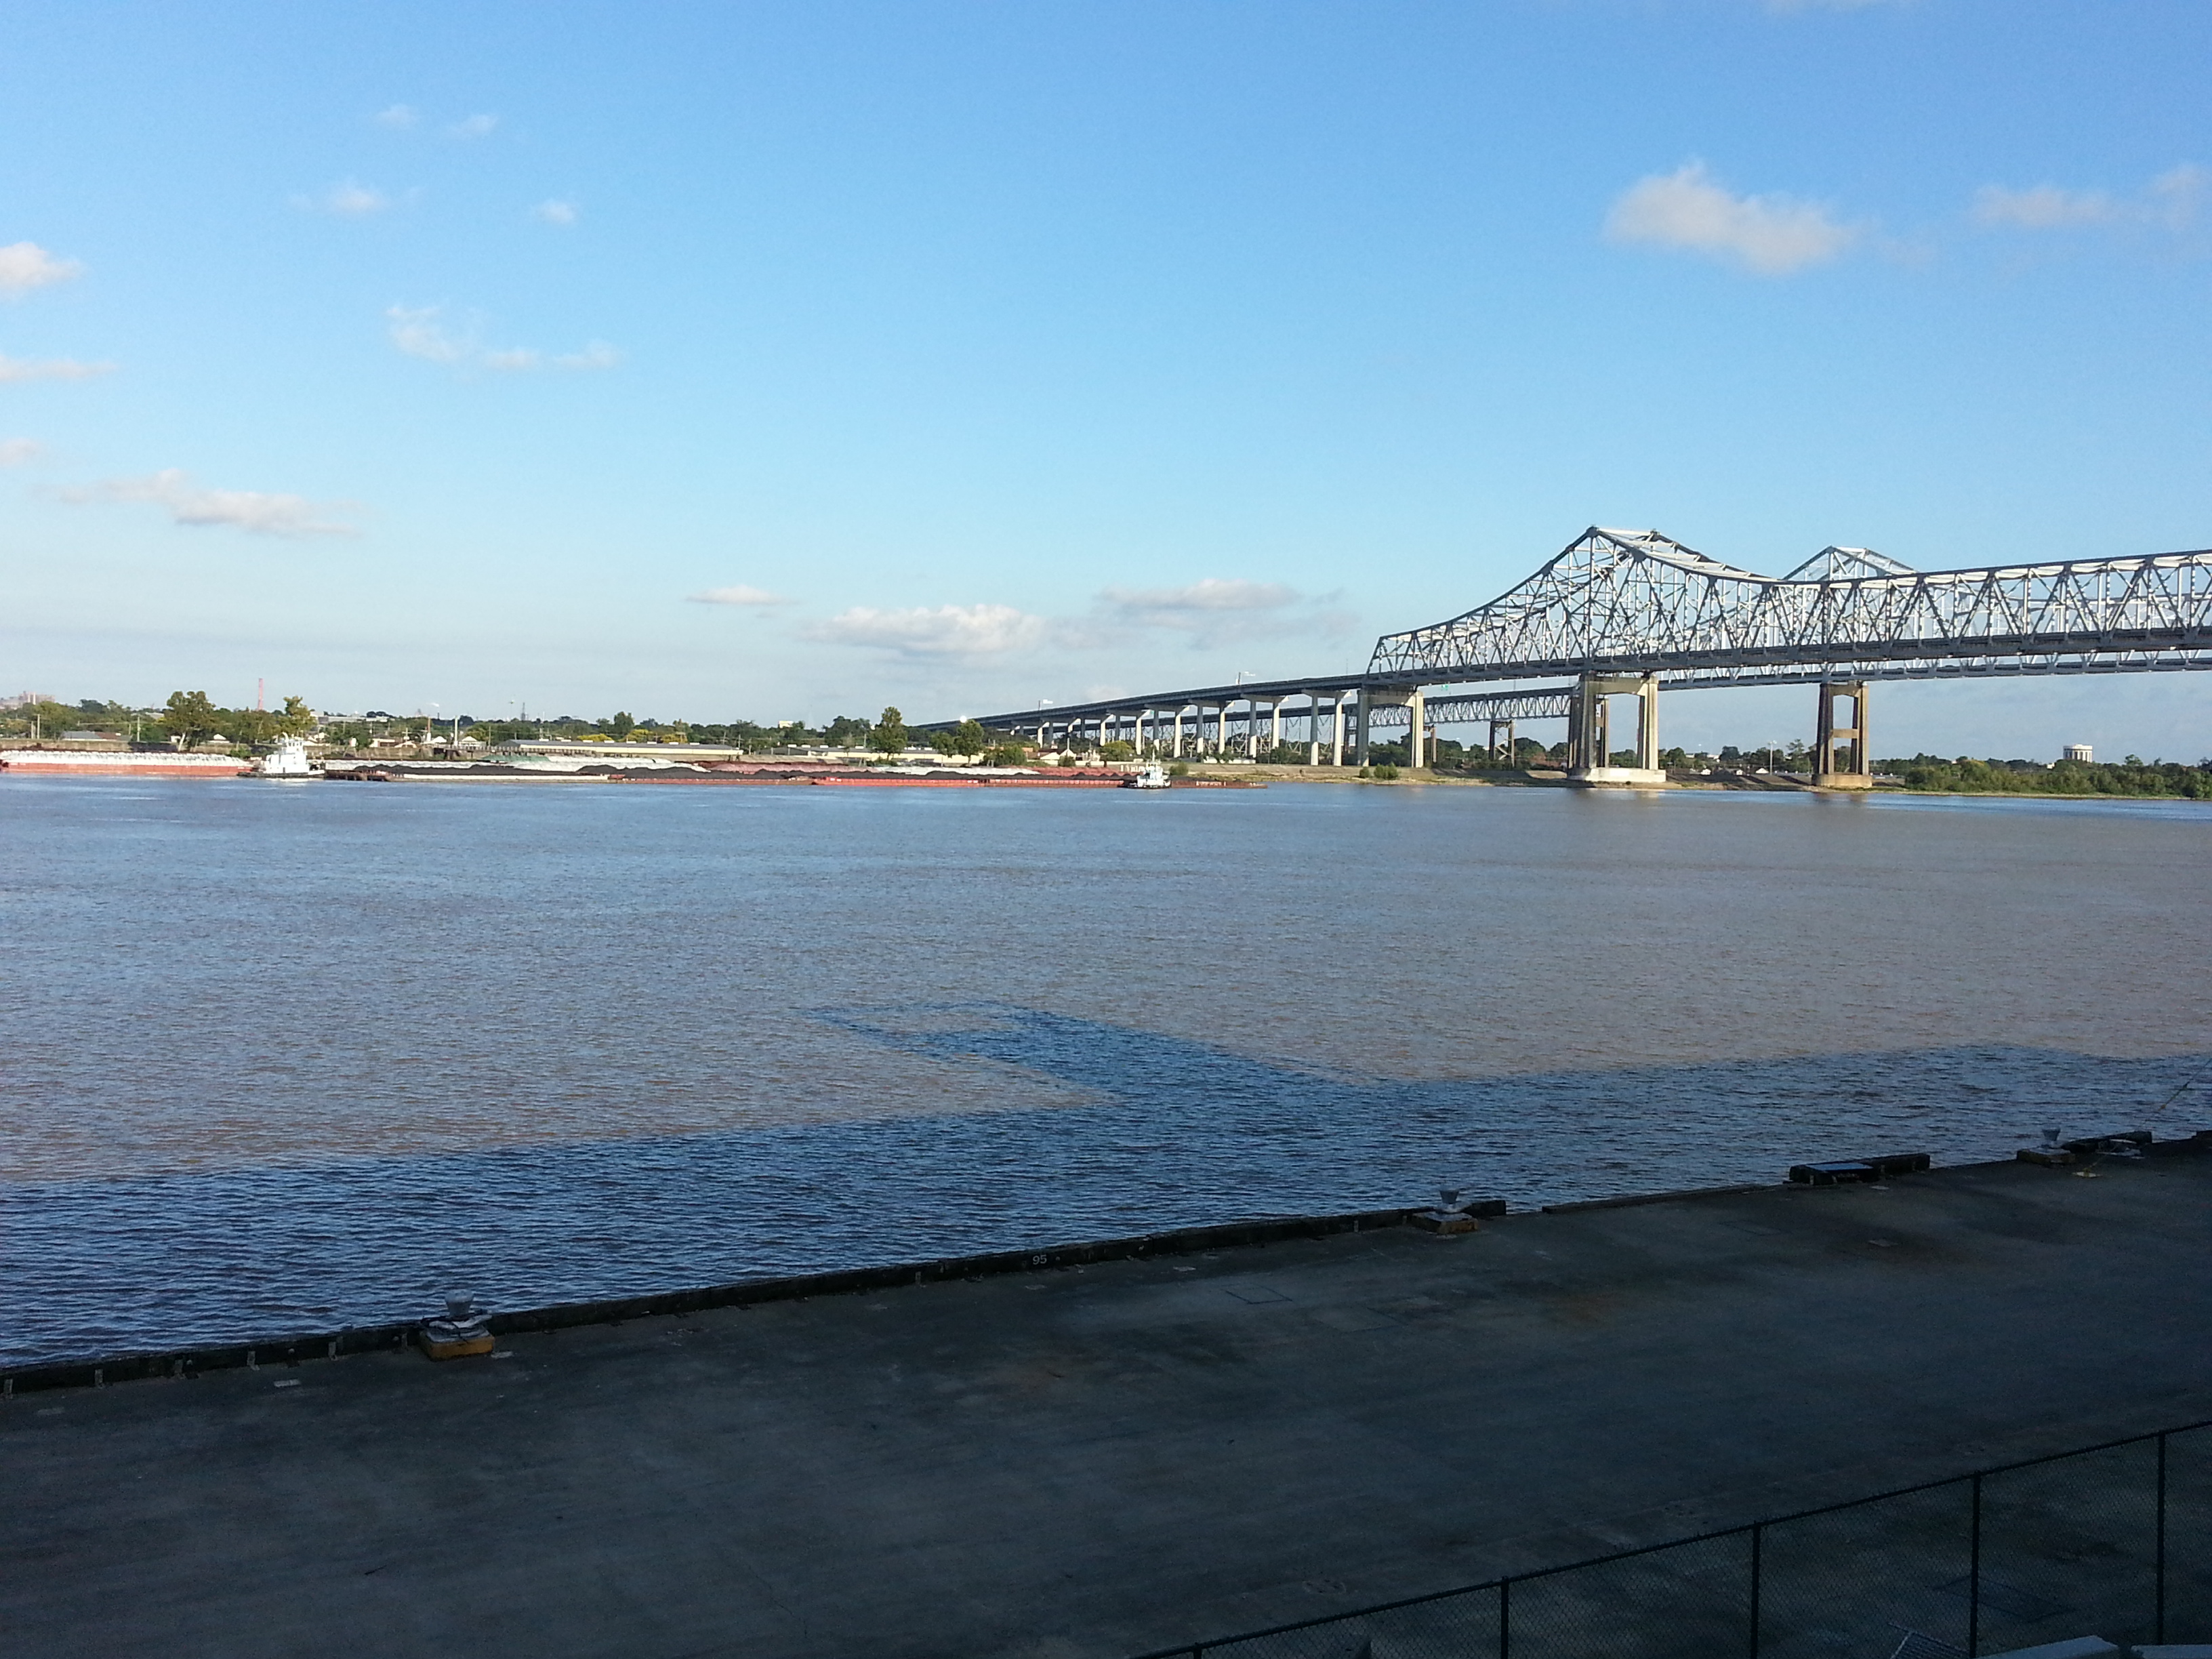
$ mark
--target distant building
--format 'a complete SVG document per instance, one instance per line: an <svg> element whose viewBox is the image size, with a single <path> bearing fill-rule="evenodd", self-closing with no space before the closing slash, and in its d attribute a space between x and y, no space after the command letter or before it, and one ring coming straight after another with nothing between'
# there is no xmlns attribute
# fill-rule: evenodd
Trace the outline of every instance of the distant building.
<svg viewBox="0 0 2212 1659"><path fill-rule="evenodd" d="M2070 744L2064 746L2061 758L2066 761L2089 763L2093 762L2093 746L2087 744Z"/></svg>
<svg viewBox="0 0 2212 1659"><path fill-rule="evenodd" d="M10 711L44 703L52 703L57 700L50 694L24 691L10 696L0 697L0 711Z"/></svg>

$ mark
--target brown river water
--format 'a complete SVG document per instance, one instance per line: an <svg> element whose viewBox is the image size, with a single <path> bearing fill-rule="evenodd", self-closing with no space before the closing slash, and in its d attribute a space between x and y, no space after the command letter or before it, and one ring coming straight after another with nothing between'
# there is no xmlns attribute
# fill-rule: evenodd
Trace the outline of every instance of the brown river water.
<svg viewBox="0 0 2212 1659"><path fill-rule="evenodd" d="M1448 1185L1522 1204L1775 1177L1792 1161L1902 1149L1949 1161L2005 1155L2040 1132L2212 1127L2212 809L2201 805L1279 785L1263 791L1080 793L0 780L0 921L8 980L0 1039L0 1365L377 1323L428 1310L448 1288L512 1307L1234 1219L1413 1203Z"/></svg>

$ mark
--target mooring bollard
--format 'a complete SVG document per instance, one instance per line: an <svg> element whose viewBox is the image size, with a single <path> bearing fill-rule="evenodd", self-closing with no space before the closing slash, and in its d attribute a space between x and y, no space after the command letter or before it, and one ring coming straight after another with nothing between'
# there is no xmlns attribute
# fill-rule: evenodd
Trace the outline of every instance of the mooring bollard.
<svg viewBox="0 0 2212 1659"><path fill-rule="evenodd" d="M425 1322L419 1333L420 1346L429 1358L440 1360L491 1353L495 1341L487 1325L489 1314L475 1310L471 1297L461 1293L447 1297L446 1316Z"/></svg>

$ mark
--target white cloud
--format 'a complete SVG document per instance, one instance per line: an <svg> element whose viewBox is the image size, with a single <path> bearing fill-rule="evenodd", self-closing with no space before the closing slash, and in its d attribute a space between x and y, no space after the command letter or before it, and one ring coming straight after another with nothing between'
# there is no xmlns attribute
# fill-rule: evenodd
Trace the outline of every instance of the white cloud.
<svg viewBox="0 0 2212 1659"><path fill-rule="evenodd" d="M2212 170L2193 164L2182 164L2154 179L2148 192L2154 215L2172 228L2180 229L2193 222L2208 189L2212 187Z"/></svg>
<svg viewBox="0 0 2212 1659"><path fill-rule="evenodd" d="M550 360L555 368L567 370L588 371L608 369L617 367L623 361L622 353L605 343L595 341L588 343L579 352L558 355Z"/></svg>
<svg viewBox="0 0 2212 1659"><path fill-rule="evenodd" d="M1971 212L1972 220L1983 227L2032 231L2078 229L2123 225L2153 225L2179 231L2194 222L2212 179L2212 171L2193 164L2181 164L2150 181L2138 198L2119 198L2103 190L2070 190L2049 182L2019 189L1996 185L1984 185L1977 192Z"/></svg>
<svg viewBox="0 0 2212 1659"><path fill-rule="evenodd" d="M739 584L707 590L687 597L694 603L746 608L770 608L782 605L790 602L781 596L748 585Z"/></svg>
<svg viewBox="0 0 2212 1659"><path fill-rule="evenodd" d="M1160 589L1106 589L1099 594L1089 635L1101 644L1125 639L1133 631L1164 631L1186 635L1199 647L1234 641L1342 632L1351 619L1339 609L1339 595L1310 598L1283 584L1234 579L1206 578L1185 586Z"/></svg>
<svg viewBox="0 0 2212 1659"><path fill-rule="evenodd" d="M58 258L36 244L27 240L0 247L0 296L18 297L39 288L70 280L82 273L83 266L76 260Z"/></svg>
<svg viewBox="0 0 2212 1659"><path fill-rule="evenodd" d="M395 347L406 355L440 363L457 363L471 356L477 349L472 341L458 339L447 334L440 320L441 307L410 307L395 305L387 307L388 335Z"/></svg>
<svg viewBox="0 0 2212 1659"><path fill-rule="evenodd" d="M0 469L29 464L44 453L44 447L34 440L18 437L0 440Z"/></svg>
<svg viewBox="0 0 2212 1659"><path fill-rule="evenodd" d="M804 637L823 642L865 647L915 660L971 659L1035 650L1047 642L1054 630L1050 622L1005 605L980 604L899 610L855 607L804 630Z"/></svg>
<svg viewBox="0 0 2212 1659"><path fill-rule="evenodd" d="M562 228L573 227L579 220L581 215L578 205L572 202L557 199L547 199L530 210L532 216L544 222Z"/></svg>
<svg viewBox="0 0 2212 1659"><path fill-rule="evenodd" d="M456 138L472 140L488 137L498 125L498 118L493 114L479 113L471 115L447 128L448 135Z"/></svg>
<svg viewBox="0 0 2212 1659"><path fill-rule="evenodd" d="M377 113L373 118L379 124L395 130L409 130L416 126L420 120L419 113L415 108L404 103L395 103Z"/></svg>
<svg viewBox="0 0 2212 1659"><path fill-rule="evenodd" d="M2122 210L2107 193L2100 191L2074 191L2048 184L2017 190L1995 185L1983 186L1977 193L1972 216L1978 224L2031 229L2075 228L2107 223L2120 216Z"/></svg>
<svg viewBox="0 0 2212 1659"><path fill-rule="evenodd" d="M505 374L532 372L545 368L565 371L594 371L612 368L623 362L623 354L605 342L592 341L576 352L549 355L533 347L488 348L482 344L473 327L458 333L447 328L442 306L386 307L388 337L401 353L433 362Z"/></svg>
<svg viewBox="0 0 2212 1659"><path fill-rule="evenodd" d="M1644 242L1705 252L1764 276L1785 275L1836 258L1860 237L1860 228L1837 222L1825 205L1783 195L1736 196L1711 179L1702 162L1690 162L1671 174L1654 174L1639 180L1614 203L1605 226L1607 237L1620 242Z"/></svg>
<svg viewBox="0 0 2212 1659"><path fill-rule="evenodd" d="M1200 619L1210 619L1225 613L1249 613L1279 611L1297 602L1296 592L1282 584L1207 578L1183 587L1151 590L1106 589L1099 596L1102 602L1128 618L1172 627L1189 627Z"/></svg>
<svg viewBox="0 0 2212 1659"><path fill-rule="evenodd" d="M292 538L357 534L356 526L317 516L332 510L294 495L248 490L208 489L193 484L183 470L171 468L143 477L103 481L90 486L64 492L64 499L75 502L149 503L167 511L175 525L193 527L232 526L252 533Z"/></svg>
<svg viewBox="0 0 2212 1659"><path fill-rule="evenodd" d="M1109 589L1099 594L1090 616L1073 618L1041 617L1004 605L948 605L898 610L855 608L800 630L802 636L817 641L868 647L913 659L979 659L1040 650L1084 651L1126 648L1148 634L1162 632L1184 637L1194 649L1234 641L1341 633L1353 621L1337 606L1338 596L1307 597L1282 584L1208 578L1183 587L1158 589Z"/></svg>
<svg viewBox="0 0 2212 1659"><path fill-rule="evenodd" d="M15 359L0 354L0 384L47 380L73 380L88 379L113 372L117 366L111 362L85 362L72 359L28 360Z"/></svg>
<svg viewBox="0 0 2212 1659"><path fill-rule="evenodd" d="M319 195L294 197L294 205L304 210L326 213L336 216L356 218L370 216L386 211L393 205L393 198L383 190L348 179L331 185Z"/></svg>

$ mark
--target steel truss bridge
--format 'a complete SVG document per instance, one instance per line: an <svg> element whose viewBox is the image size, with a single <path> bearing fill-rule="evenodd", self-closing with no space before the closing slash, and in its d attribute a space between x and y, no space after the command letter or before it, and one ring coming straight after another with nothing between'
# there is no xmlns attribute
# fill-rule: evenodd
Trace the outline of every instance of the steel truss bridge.
<svg viewBox="0 0 2212 1659"><path fill-rule="evenodd" d="M1838 782L1862 781L1869 767L1864 705L1869 682L2212 669L2212 550L1922 573L1867 549L1830 546L1782 578L1765 576L1714 560L1656 532L1592 528L1498 599L1441 623L1381 637L1364 672L1185 690L978 717L986 728L1018 732L1048 746L1127 737L1157 754L1259 754L1292 738L1342 763L1349 735L1354 761L1364 763L1372 731L1407 727L1415 766L1433 726L1489 721L1492 738L1520 720L1568 719L1571 770L1594 781L1639 781L1656 769L1658 691L1796 684L1820 687L1814 771ZM1638 768L1611 769L1606 743L1607 699L1625 693L1639 698ZM1849 724L1838 723L1838 701L1850 704Z"/></svg>

